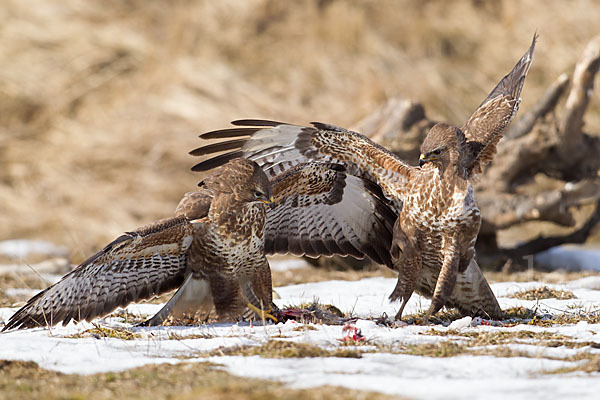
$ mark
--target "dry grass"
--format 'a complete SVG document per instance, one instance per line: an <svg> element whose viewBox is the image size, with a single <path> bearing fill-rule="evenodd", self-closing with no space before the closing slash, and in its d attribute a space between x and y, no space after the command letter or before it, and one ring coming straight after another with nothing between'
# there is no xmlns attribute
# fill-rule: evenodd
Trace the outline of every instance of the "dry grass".
<svg viewBox="0 0 600 400"><path fill-rule="evenodd" d="M194 161L185 153L197 145L197 132L221 127L234 118L257 117L302 122L322 120L347 126L353 124L390 96L400 95L422 101L433 118L462 122L526 48L535 29L541 34L535 64L525 87L523 111L528 110L547 85L563 72L569 72L589 39L596 34L600 5L592 0L579 0L568 8L559 0L545 2L542 8L536 0L489 2L422 2L417 0L280 2L275 0L177 1L168 3L131 0L41 2L6 0L0 13L3 38L0 49L3 65L0 75L0 192L0 238L25 237L47 239L70 249L73 262L79 262L121 233L171 213L182 194L193 189L200 176L188 172ZM595 96L585 126L592 131L600 131L599 103Z"/></svg>
<svg viewBox="0 0 600 400"><path fill-rule="evenodd" d="M523 300L537 300L554 298L560 300L576 299L576 297L571 291L565 290L557 290L544 286L536 288L515 293L509 297L515 298Z"/></svg>
<svg viewBox="0 0 600 400"><path fill-rule="evenodd" d="M271 340L260 346L248 346L221 348L215 350L208 354L210 356L236 355L249 356L257 355L268 358L295 358L318 357L362 358L362 352L355 349L351 349L342 347L329 350L309 344L277 340Z"/></svg>
<svg viewBox="0 0 600 400"><path fill-rule="evenodd" d="M425 320L425 316L427 315L427 309L414 314L408 314L403 316L402 320L409 324L419 325L440 324L447 326L453 321L457 320L463 317L458 310L454 309L449 310L444 308L434 315L430 316L428 320Z"/></svg>
<svg viewBox="0 0 600 400"><path fill-rule="evenodd" d="M410 345L402 349L402 353L410 355L432 357L453 357L465 353L469 350L466 346L451 342L439 342L441 343L424 344Z"/></svg>
<svg viewBox="0 0 600 400"><path fill-rule="evenodd" d="M584 362L583 362L576 366L570 367L565 367L553 370L547 371L546 374L563 374L576 372L593 373L600 373L600 355L594 355Z"/></svg>
<svg viewBox="0 0 600 400"><path fill-rule="evenodd" d="M91 328L65 337L68 338L77 339L90 337L98 339L105 338L112 338L124 340L129 340L138 339L142 336L126 329L119 328L115 328L103 327L96 324L94 328Z"/></svg>
<svg viewBox="0 0 600 400"><path fill-rule="evenodd" d="M88 376L68 375L42 369L34 362L14 361L0 361L0 399L40 398L49 399L113 399L117 398L138 399L226 399L256 399L275 398L298 399L381 399L392 398L384 395L335 387L321 387L308 390L296 390L287 388L281 383L245 378L235 377L214 368L215 364L205 363L191 363L151 365L122 372L103 373Z"/></svg>

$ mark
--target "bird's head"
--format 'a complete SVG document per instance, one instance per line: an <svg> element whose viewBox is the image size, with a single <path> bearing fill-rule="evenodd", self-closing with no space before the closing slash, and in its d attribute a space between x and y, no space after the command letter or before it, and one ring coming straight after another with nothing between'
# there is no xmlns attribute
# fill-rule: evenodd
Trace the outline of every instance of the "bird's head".
<svg viewBox="0 0 600 400"><path fill-rule="evenodd" d="M427 163L432 163L437 166L443 168L456 162L460 156L459 149L462 136L462 132L457 128L451 125L443 123L436 123L429 131L421 147L421 153L419 159L419 165L422 166Z"/></svg>
<svg viewBox="0 0 600 400"><path fill-rule="evenodd" d="M233 192L237 200L242 202L251 203L257 202L264 203L273 208L275 203L273 197L271 184L268 178L260 166L255 162L251 160L241 158L229 161L228 165L231 167L233 175L237 175L236 179L236 183L232 185Z"/></svg>
<svg viewBox="0 0 600 400"><path fill-rule="evenodd" d="M258 164L254 163L255 165L255 171L252 178L253 188L251 189L250 202L261 202L266 204L271 208L275 208L275 203L274 198L272 192L272 188L270 183L266 175Z"/></svg>

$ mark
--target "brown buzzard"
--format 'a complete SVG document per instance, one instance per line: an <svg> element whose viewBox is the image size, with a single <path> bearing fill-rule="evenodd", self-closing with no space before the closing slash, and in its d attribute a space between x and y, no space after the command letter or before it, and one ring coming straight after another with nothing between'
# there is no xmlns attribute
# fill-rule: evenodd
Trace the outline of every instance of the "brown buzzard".
<svg viewBox="0 0 600 400"><path fill-rule="evenodd" d="M273 205L267 212L267 219L265 229L265 251L270 254L277 253L288 253L313 256L343 254L360 258L368 256L377 262L390 264L389 248L391 241L393 225L396 215L388 205L380 188L370 181L348 174L343 165L317 162L309 162L296 165L271 179L274 201ZM204 289L198 285L184 285L176 295L185 300L186 308L192 311L203 308L200 300ZM177 211L191 216L201 205L202 192L190 192L181 203ZM171 311L168 304L152 320L162 321ZM286 319L286 315L279 314L275 306L271 305L272 314L267 315L273 319L281 318ZM264 274L259 275L263 280L271 279L267 268ZM174 297L172 301L185 302ZM259 285L266 290L267 285Z"/></svg>
<svg viewBox="0 0 600 400"><path fill-rule="evenodd" d="M261 120L240 120L232 123L240 127L204 133L200 138L221 140L192 151L192 155L213 155L197 165L192 170L201 171L210 169L236 157L243 157L256 161L275 182L299 164L315 161L341 165L348 174L380 187L394 215L393 236L386 236L381 232L367 237L368 243L362 242L348 248L338 248L313 246L313 239L322 234L322 219L311 219L309 214L291 214L296 218L279 225L277 214L294 204L279 205L267 214L265 250L269 252L288 252L311 255L330 254L373 256L365 252L354 251L366 246L384 247L386 252L377 251L377 262L383 262L399 272L398 283L390 298L404 300L396 317L400 318L405 305L414 290L433 299L429 314L437 312L444 305L457 307L464 313L484 315L498 319L502 313L497 301L474 259L474 246L482 218L473 196L472 180L492 158L502 134L517 112L520 101L520 93L532 61L537 34L531 46L509 74L504 77L461 128L439 123L430 130L421 148L420 167L413 167L363 135L324 123L312 123L311 127ZM341 198L347 208L338 208L336 216L342 215L348 225L369 229L369 218L364 211L358 213L359 206L350 206L353 200ZM350 229L342 224L338 229ZM354 199L361 195L354 193Z"/></svg>
<svg viewBox="0 0 600 400"><path fill-rule="evenodd" d="M257 311L270 308L272 304L271 274L264 252L264 229L266 217L266 204L272 204L271 185L261 168L253 161L237 158L218 168L200 184L200 191L185 196L178 208L175 217L161 220L121 236L53 285L32 298L10 318L3 330L55 325L61 322L65 325L71 321L92 320L130 303L162 294L176 288L180 288L162 310L147 323L151 325L159 324L170 314L177 315L215 308L219 318L235 318L241 315L248 306ZM198 297L191 299L182 295L191 287Z"/></svg>

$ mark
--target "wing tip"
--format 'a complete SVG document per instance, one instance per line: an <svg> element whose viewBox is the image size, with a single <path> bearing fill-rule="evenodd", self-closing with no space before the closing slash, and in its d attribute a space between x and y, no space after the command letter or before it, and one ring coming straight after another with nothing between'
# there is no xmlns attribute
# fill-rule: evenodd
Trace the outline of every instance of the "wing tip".
<svg viewBox="0 0 600 400"><path fill-rule="evenodd" d="M525 60L524 61L530 64L533 60L534 55L535 47L539 39L539 35L537 32L537 28L534 33L533 38L531 44L529 48L524 56ZM526 74L528 73L527 72L529 68L528 67L525 73Z"/></svg>
<svg viewBox="0 0 600 400"><path fill-rule="evenodd" d="M231 124L235 126L242 126L263 127L273 127L281 125L285 125L285 123L271 120L253 119L240 119L232 121L231 120Z"/></svg>
<svg viewBox="0 0 600 400"><path fill-rule="evenodd" d="M191 169L191 171L196 172L204 172L223 165L229 161L236 158L242 157L244 156L243 151L239 150L234 152L225 153L220 155L203 161L194 165Z"/></svg>

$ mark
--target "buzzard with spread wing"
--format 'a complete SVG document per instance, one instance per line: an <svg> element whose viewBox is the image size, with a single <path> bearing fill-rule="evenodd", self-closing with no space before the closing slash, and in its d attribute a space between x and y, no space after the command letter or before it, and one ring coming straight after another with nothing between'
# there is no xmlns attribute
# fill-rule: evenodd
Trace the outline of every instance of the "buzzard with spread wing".
<svg viewBox="0 0 600 400"><path fill-rule="evenodd" d="M285 177L304 163L316 162L340 166L347 180L360 179L363 187L373 193L380 191L392 214L369 215L376 207L363 208L365 194L352 190L336 191L341 197L323 198L322 207L303 210L299 202L288 199L267 213L265 250L269 252L301 254L312 256L337 254L369 257L398 271L398 282L390 298L403 301L397 319L414 290L432 299L429 315L435 313L444 305L457 307L464 313L500 318L502 312L496 299L474 259L474 246L481 222L480 212L474 200L472 180L492 158L505 129L517 113L521 91L532 61L537 34L531 46L509 74L504 77L461 128L439 123L430 130L421 148L420 167L410 166L395 155L361 134L323 123L313 123L310 127L263 120L241 120L232 122L238 127L205 133L200 138L220 140L191 151L192 155L209 157L193 167L194 171L206 171L239 156L253 160L261 165L279 192L301 194L305 187ZM384 230L376 232L368 226L374 222L384 225L395 222L391 236ZM337 240L341 234L345 239L342 246ZM316 174L309 182L319 184ZM360 234L354 237L357 227Z"/></svg>
<svg viewBox="0 0 600 400"><path fill-rule="evenodd" d="M273 306L270 268L264 253L264 229L266 218L266 205L273 202L270 182L256 162L237 158L218 168L200 184L201 190L185 197L179 205L175 217L158 221L134 231L122 235L53 285L32 298L8 320L3 330L55 325L61 322L65 325L71 321L92 320L135 301L151 298L177 288L180 288L161 311L145 324L158 325L170 314L176 316L210 310L214 306L220 319L238 318L249 307L262 318ZM185 295L191 288L196 295L192 298Z"/></svg>

